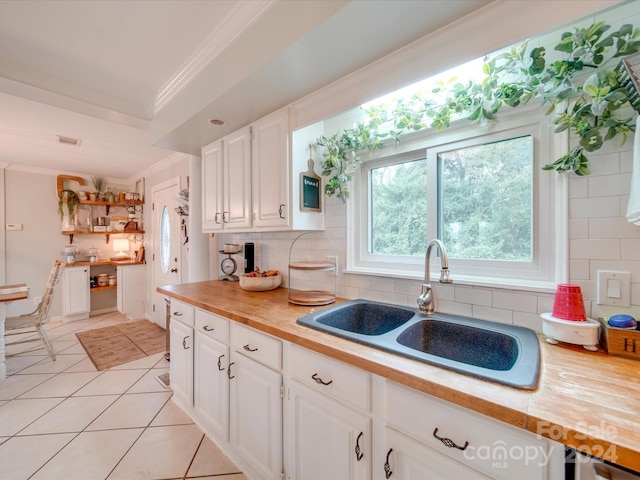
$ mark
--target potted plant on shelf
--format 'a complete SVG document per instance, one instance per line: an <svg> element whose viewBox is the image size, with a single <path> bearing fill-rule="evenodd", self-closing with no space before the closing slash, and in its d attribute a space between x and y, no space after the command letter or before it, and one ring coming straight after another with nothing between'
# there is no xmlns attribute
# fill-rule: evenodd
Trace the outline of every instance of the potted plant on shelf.
<svg viewBox="0 0 640 480"><path fill-rule="evenodd" d="M74 191L69 189L60 190L58 204L58 213L62 223L61 228L63 231L74 230L75 226L76 214L77 206L80 202L78 194Z"/></svg>
<svg viewBox="0 0 640 480"><path fill-rule="evenodd" d="M93 179L94 189L95 187L96 200L101 201L103 200L103 195L102 191L104 187L104 177L98 176L93 176L92 181Z"/></svg>

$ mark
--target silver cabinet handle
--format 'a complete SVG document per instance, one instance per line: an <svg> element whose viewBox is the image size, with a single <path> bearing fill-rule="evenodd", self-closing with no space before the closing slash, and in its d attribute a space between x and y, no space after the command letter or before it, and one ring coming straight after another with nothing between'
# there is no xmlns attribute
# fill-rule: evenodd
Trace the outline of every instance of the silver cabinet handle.
<svg viewBox="0 0 640 480"><path fill-rule="evenodd" d="M182 344L184 349L189 349L190 347L186 345L187 339L189 339L189 336L185 336L183 339Z"/></svg>
<svg viewBox="0 0 640 480"><path fill-rule="evenodd" d="M225 355L223 354L219 356L217 364L218 366L218 370L220 371L224 371L225 369L221 364L222 360Z"/></svg>
<svg viewBox="0 0 640 480"><path fill-rule="evenodd" d="M214 328L207 326L209 325L204 325L203 328L203 330L208 332L213 331L214 331Z"/></svg>
<svg viewBox="0 0 640 480"><path fill-rule="evenodd" d="M252 352L258 351L258 348L251 348L248 343L247 345L244 345L243 348L245 351Z"/></svg>

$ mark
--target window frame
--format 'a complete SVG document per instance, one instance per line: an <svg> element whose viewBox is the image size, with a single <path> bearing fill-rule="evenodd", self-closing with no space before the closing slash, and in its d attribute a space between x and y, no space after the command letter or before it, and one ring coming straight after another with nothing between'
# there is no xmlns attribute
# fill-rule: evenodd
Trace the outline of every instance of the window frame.
<svg viewBox="0 0 640 480"><path fill-rule="evenodd" d="M533 262L449 259L449 267L455 283L509 288L534 291L553 292L557 284L568 281L568 176L541 170L541 166L568 152L568 137L566 133L555 134L553 120L538 109L531 107L519 107L517 114L511 113L482 127L458 120L445 133L428 129L406 135L397 147L389 146L364 161L353 180L352 196L347 204L347 238L346 273L376 275L412 279L424 279L424 258L369 254L370 231L369 218L370 195L368 179L370 168L427 157L427 205L438 205L436 209L428 208L427 239L438 238L438 217L434 217L434 212L439 211L438 166L437 156L438 152L512 138L529 134L533 135L534 160L533 169L533 221L532 230ZM431 281L437 281L439 273L439 255L431 255Z"/></svg>

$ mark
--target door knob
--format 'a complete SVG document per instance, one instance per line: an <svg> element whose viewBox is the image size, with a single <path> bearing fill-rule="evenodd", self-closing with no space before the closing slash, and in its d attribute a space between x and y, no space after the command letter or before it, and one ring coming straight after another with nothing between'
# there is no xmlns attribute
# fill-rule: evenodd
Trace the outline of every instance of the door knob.
<svg viewBox="0 0 640 480"><path fill-rule="evenodd" d="M177 271L177 268L174 268L170 269L170 272L173 273L177 273L178 269Z"/></svg>

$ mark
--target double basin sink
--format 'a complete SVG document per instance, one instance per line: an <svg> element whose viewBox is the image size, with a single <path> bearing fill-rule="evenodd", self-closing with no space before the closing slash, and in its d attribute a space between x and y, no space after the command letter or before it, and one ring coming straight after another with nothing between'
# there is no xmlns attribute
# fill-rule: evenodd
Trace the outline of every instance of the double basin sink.
<svg viewBox="0 0 640 480"><path fill-rule="evenodd" d="M364 300L354 300L321 310L298 319L297 323L365 345L472 376L521 389L535 389L538 383L540 359L540 354L537 336L532 330L514 325L502 324L449 314L438 313L423 315L417 309Z"/></svg>

